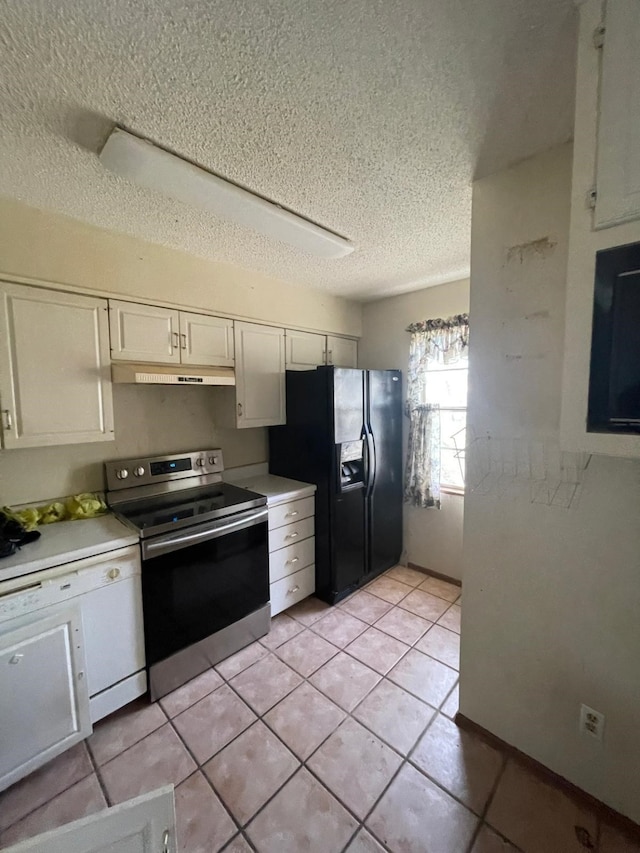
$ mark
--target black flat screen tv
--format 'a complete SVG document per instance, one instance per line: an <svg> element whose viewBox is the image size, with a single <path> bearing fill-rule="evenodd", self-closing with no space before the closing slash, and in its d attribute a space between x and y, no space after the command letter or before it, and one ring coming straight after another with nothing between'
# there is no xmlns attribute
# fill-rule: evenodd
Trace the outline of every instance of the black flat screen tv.
<svg viewBox="0 0 640 853"><path fill-rule="evenodd" d="M596 259L593 324L589 387L588 430L594 432L640 433L640 242L597 252Z"/></svg>

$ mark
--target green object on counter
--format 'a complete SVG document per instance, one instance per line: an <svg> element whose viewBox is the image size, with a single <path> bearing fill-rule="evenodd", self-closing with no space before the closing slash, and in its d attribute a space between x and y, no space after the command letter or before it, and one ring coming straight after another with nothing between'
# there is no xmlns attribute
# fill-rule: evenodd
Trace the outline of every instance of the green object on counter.
<svg viewBox="0 0 640 853"><path fill-rule="evenodd" d="M8 507L2 507L5 515L20 522L27 531L34 530L37 526L67 520L78 520L92 518L107 513L107 507L103 500L97 495L92 493L82 493L68 498L63 502L58 501L38 507L30 507L18 510L14 510Z"/></svg>

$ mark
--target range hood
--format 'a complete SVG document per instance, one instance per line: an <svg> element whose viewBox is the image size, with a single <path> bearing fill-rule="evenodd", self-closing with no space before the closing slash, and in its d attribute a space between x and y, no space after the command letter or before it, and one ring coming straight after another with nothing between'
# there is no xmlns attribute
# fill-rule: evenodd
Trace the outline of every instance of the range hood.
<svg viewBox="0 0 640 853"><path fill-rule="evenodd" d="M112 380L115 383L177 385L210 385L227 386L236 384L234 369L230 367L192 367L181 365L156 364L125 362L117 363L113 362L111 366Z"/></svg>

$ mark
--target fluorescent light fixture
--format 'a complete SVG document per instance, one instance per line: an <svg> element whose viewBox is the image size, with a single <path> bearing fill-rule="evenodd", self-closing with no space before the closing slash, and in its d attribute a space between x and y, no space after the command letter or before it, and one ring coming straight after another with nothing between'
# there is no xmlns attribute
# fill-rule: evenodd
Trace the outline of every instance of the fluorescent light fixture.
<svg viewBox="0 0 640 853"><path fill-rule="evenodd" d="M225 219L247 227L299 249L324 258L339 258L351 253L354 247L348 240L318 225L209 172L150 142L118 128L114 128L99 155L103 165L120 176L182 202L211 212Z"/></svg>

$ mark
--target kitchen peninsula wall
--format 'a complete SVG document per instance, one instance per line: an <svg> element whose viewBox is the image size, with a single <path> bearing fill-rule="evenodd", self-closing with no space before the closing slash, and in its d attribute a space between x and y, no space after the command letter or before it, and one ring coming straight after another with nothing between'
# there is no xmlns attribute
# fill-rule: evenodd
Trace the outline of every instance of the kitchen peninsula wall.
<svg viewBox="0 0 640 853"><path fill-rule="evenodd" d="M288 327L359 337L362 332L362 310L360 304L316 290L299 287L232 265L208 261L189 254L90 226L63 216L31 208L11 200L0 198L0 279L33 284L47 284L66 289L210 312ZM216 389L114 385L115 442L0 451L0 505L40 501L80 491L103 489L103 461L138 455L151 455L217 446L223 448L226 468L267 461L268 449L266 429L224 429L216 426L218 396Z"/></svg>

